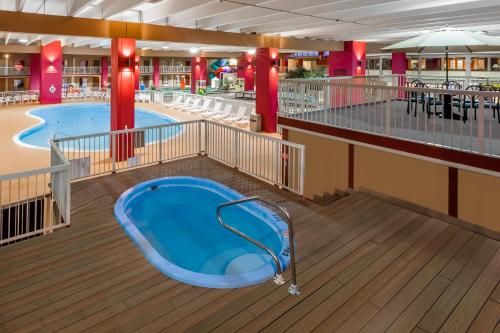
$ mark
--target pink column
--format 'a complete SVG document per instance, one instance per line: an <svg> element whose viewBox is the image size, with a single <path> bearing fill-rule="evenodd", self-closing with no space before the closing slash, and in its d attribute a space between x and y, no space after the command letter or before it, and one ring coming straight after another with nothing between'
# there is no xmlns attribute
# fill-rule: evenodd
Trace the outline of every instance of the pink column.
<svg viewBox="0 0 500 333"><path fill-rule="evenodd" d="M246 91L254 91L254 73L255 69L254 67L253 60L254 60L252 55L246 53L238 59L237 74L237 78L242 78L245 80L244 89Z"/></svg>
<svg viewBox="0 0 500 333"><path fill-rule="evenodd" d="M396 53L392 53L392 74L406 74L407 66L406 53L404 52L394 52Z"/></svg>
<svg viewBox="0 0 500 333"><path fill-rule="evenodd" d="M329 76L364 76L366 72L366 43L361 41L348 41L344 43L344 51L330 51L329 56Z"/></svg>
<svg viewBox="0 0 500 333"><path fill-rule="evenodd" d="M256 55L256 113L262 115L262 130L266 132L275 133L277 129L278 97L278 61L278 49L274 48L258 48Z"/></svg>
<svg viewBox="0 0 500 333"><path fill-rule="evenodd" d="M153 85L158 89L159 89L160 83L160 58L158 57L154 57L152 62L153 64Z"/></svg>
<svg viewBox="0 0 500 333"><path fill-rule="evenodd" d="M208 62L207 58L203 57L193 57L191 61L191 93L194 94L196 93L196 81L201 80L207 80L208 76L207 72Z"/></svg>
<svg viewBox="0 0 500 333"><path fill-rule="evenodd" d="M101 57L101 88L103 88L107 87L108 81L108 75L109 77L108 68L108 57L104 56L105 57Z"/></svg>
<svg viewBox="0 0 500 333"><path fill-rule="evenodd" d="M139 90L140 88L140 56L136 56L135 59L135 90Z"/></svg>
<svg viewBox="0 0 500 333"><path fill-rule="evenodd" d="M135 88L136 79L135 71L136 67L135 58L135 54L136 40L128 38L113 38L111 46L111 125L110 127L112 131L134 128ZM131 134L115 136L116 148L111 145L110 154L115 157L115 161L122 161L134 155L134 140Z"/></svg>
<svg viewBox="0 0 500 333"><path fill-rule="evenodd" d="M61 103L62 97L61 98L62 80L62 49L60 41L55 41L41 47L40 74L40 104L52 104Z"/></svg>
<svg viewBox="0 0 500 333"><path fill-rule="evenodd" d="M398 85L399 87L403 87L406 86L406 72L407 66L406 53L402 52L394 52L396 53L392 53L392 74L400 75L397 77ZM398 98L402 99L403 98L405 97L405 92L400 90L398 92Z"/></svg>
<svg viewBox="0 0 500 333"><path fill-rule="evenodd" d="M40 54L36 53L38 54L30 54L30 70L29 89L32 90L40 90L40 80L41 74L40 72L41 58Z"/></svg>

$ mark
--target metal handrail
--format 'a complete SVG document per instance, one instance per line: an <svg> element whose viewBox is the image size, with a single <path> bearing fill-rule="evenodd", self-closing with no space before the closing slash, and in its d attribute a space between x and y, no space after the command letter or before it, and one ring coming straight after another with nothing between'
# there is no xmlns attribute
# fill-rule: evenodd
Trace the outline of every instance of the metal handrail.
<svg viewBox="0 0 500 333"><path fill-rule="evenodd" d="M225 228L229 230L269 253L275 262L277 273L273 279L275 283L281 285L285 283L285 281L282 276L282 272L281 265L277 256L270 248L240 231L224 223L221 216L221 209L228 206L240 204L253 201L260 201L270 205L280 210L286 218L286 222L288 225L289 247L290 252L292 281L288 290L291 295L300 295L300 290L297 284L296 273L294 239L293 224L290 215L286 209L282 206L258 196L255 196L219 204L216 211L219 223Z"/></svg>

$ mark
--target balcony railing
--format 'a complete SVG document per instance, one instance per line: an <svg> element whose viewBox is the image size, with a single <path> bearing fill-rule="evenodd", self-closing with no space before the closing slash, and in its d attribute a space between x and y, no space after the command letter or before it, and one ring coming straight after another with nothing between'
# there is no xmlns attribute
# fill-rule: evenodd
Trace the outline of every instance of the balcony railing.
<svg viewBox="0 0 500 333"><path fill-rule="evenodd" d="M82 66L80 67L63 67L63 75L97 75L101 74L101 67L98 66L94 67L88 67Z"/></svg>
<svg viewBox="0 0 500 333"><path fill-rule="evenodd" d="M0 67L0 76L28 76L30 73L30 67L14 68L16 67Z"/></svg>
<svg viewBox="0 0 500 333"><path fill-rule="evenodd" d="M280 80L279 97L280 116L336 127L421 143L484 155L500 157L500 93L491 85L491 91L452 89L441 89L421 87L408 87L405 81L386 83L376 78L365 78L335 79Z"/></svg>
<svg viewBox="0 0 500 333"><path fill-rule="evenodd" d="M163 73L190 73L191 71L191 66L160 66L160 72Z"/></svg>
<svg viewBox="0 0 500 333"><path fill-rule="evenodd" d="M153 66L140 66L140 73L143 74L152 74L153 72Z"/></svg>

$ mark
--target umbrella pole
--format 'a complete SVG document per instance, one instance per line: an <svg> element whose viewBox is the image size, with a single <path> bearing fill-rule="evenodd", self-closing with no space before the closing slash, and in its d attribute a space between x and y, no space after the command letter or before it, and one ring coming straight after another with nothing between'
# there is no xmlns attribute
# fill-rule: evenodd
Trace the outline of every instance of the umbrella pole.
<svg viewBox="0 0 500 333"><path fill-rule="evenodd" d="M448 60L449 59L448 56L448 46L446 46L446 54L445 58L446 66L445 64L446 68L446 87L448 88L449 75Z"/></svg>

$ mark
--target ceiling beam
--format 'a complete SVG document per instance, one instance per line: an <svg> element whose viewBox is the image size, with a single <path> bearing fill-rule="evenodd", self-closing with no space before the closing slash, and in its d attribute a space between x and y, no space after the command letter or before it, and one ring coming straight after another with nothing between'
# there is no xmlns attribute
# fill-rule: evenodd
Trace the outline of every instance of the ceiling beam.
<svg viewBox="0 0 500 333"><path fill-rule="evenodd" d="M26 4L26 0L16 0L16 11L21 12L23 11Z"/></svg>
<svg viewBox="0 0 500 333"><path fill-rule="evenodd" d="M103 18L108 18L112 16L133 8L147 1L143 0L122 0L118 1L114 0L115 1L110 1L106 4L103 7Z"/></svg>
<svg viewBox="0 0 500 333"><path fill-rule="evenodd" d="M8 45L8 43L11 37L11 34L9 33L7 33L5 37L5 41L4 39L5 45Z"/></svg>
<svg viewBox="0 0 500 333"><path fill-rule="evenodd" d="M91 5L96 1L94 0L73 0L69 10L68 16L77 16L89 6Z"/></svg>
<svg viewBox="0 0 500 333"><path fill-rule="evenodd" d="M301 39L289 37L272 36L255 34L246 34L185 28L105 20L26 13L22 13L7 11L0 11L0 31L34 34L41 34L104 38L125 37L141 40L202 44L223 45L245 47L273 47L283 49L308 50L342 50L343 43L320 40Z"/></svg>

